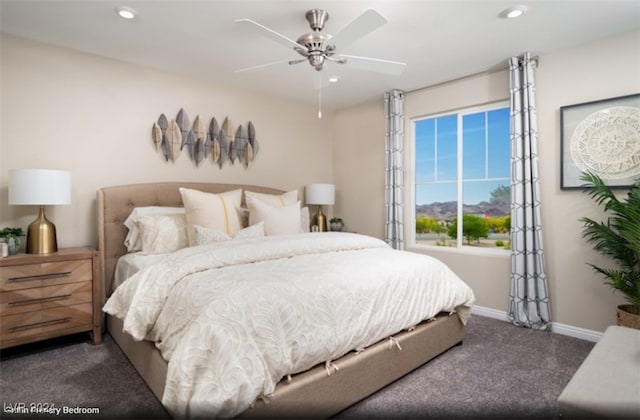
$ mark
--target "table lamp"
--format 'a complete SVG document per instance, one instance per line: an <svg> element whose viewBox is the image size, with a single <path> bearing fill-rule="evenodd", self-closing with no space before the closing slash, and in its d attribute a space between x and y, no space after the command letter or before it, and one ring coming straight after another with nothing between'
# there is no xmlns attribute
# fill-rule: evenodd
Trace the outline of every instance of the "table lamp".
<svg viewBox="0 0 640 420"><path fill-rule="evenodd" d="M315 216L314 216L316 224L318 227L318 231L322 232L327 231L326 217L322 211L322 205L333 205L335 200L335 186L332 184L310 184L305 186L305 196L307 204L318 205L318 210Z"/></svg>
<svg viewBox="0 0 640 420"><path fill-rule="evenodd" d="M71 191L70 172L58 170L38 169L18 169L9 171L9 205L36 205L40 206L38 218L28 226L26 252L33 254L45 254L57 252L57 242L55 225L45 217L44 205L62 205L71 204Z"/></svg>

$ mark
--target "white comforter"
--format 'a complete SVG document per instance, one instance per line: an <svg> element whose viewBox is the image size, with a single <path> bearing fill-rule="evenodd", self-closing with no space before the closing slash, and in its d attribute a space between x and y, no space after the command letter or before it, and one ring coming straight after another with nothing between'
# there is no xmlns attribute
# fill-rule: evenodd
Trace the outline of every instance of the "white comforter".
<svg viewBox="0 0 640 420"><path fill-rule="evenodd" d="M138 272L117 289L105 305L104 311L124 320L124 330L138 340L153 340L169 364L163 403L176 417L200 416L219 417L233 416L245 410L259 397L268 396L283 377L337 358L354 349L361 349L444 311L457 311L464 323L474 299L473 291L440 261L424 255L393 250L380 240L362 235L343 233L311 233L299 235L230 241L185 249L169 255L161 262Z"/></svg>

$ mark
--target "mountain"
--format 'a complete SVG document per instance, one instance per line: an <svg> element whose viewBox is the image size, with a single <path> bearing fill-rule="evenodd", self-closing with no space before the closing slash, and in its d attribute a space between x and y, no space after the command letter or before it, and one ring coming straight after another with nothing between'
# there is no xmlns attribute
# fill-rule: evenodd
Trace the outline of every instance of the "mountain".
<svg viewBox="0 0 640 420"><path fill-rule="evenodd" d="M454 219L457 215L457 204L454 200L447 202L436 202L428 204L416 205L416 217L422 216L432 218L441 221L449 221ZM463 204L463 212L467 214L488 215L492 217L500 217L510 214L510 203L506 200L497 200L490 202L483 201L477 204Z"/></svg>

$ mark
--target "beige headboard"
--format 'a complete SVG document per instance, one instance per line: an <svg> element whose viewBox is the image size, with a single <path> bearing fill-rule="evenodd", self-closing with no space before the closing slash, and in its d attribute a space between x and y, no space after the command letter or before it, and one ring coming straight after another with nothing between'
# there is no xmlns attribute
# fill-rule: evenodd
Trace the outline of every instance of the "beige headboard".
<svg viewBox="0 0 640 420"><path fill-rule="evenodd" d="M102 290L102 303L111 295L113 279L116 264L119 257L127 252L124 242L128 229L124 226L124 222L134 207L153 206L169 206L178 207L183 205L179 189L181 187L195 189L206 192L217 193L238 189L271 194L282 194L282 190L266 187L236 184L199 183L187 182L166 182L162 183L148 183L106 187L97 191L98 231L98 245L101 268Z"/></svg>

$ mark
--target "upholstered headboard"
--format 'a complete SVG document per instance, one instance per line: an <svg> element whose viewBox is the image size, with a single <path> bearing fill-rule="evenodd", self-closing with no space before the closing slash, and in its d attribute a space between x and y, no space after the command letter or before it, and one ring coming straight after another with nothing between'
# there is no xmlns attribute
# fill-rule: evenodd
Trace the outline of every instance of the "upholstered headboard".
<svg viewBox="0 0 640 420"><path fill-rule="evenodd" d="M124 242L128 230L123 223L135 207L152 206L169 206L178 207L183 205L179 188L182 187L194 189L206 192L217 193L238 189L270 194L280 194L284 192L278 189L251 185L183 182L165 182L161 183L148 183L106 187L97 191L98 233L98 241L102 286L102 304L111 295L114 272L118 258L127 252Z"/></svg>

